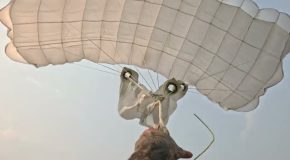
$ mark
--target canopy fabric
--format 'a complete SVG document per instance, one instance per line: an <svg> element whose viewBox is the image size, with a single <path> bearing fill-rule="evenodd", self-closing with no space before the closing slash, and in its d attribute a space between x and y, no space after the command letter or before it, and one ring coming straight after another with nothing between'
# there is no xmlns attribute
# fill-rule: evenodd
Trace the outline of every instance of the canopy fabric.
<svg viewBox="0 0 290 160"><path fill-rule="evenodd" d="M266 89L278 83L283 78L282 60L290 50L290 16L273 9L261 9L251 0L12 0L6 7L1 10L0 16L2 23L9 27L8 36L12 39L6 49L7 55L13 60L38 66L55 65L78 61L85 59L98 63L121 64L130 64L156 71L168 78L176 78L196 87L198 91L225 109L241 111L249 111L257 107L260 96L264 94Z"/></svg>

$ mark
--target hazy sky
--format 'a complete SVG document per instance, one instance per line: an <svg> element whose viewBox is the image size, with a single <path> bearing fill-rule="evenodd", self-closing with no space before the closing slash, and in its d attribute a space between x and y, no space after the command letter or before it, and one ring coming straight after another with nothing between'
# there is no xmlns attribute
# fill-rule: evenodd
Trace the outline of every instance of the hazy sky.
<svg viewBox="0 0 290 160"><path fill-rule="evenodd" d="M94 160L98 159L107 160L117 160L126 159L132 153L135 141L144 128L139 126L137 120L129 121L124 120L118 115L117 108L119 85L119 77L103 73L74 64L58 66L50 66L37 69L31 66L15 63L6 57L4 49L8 41L5 28L1 24L0 31L0 135L0 160ZM201 152L210 140L209 133L192 114L196 113L215 131L216 141L211 149L199 159L202 160L286 160L290 158L290 55L284 59L284 70L285 76L282 82L268 90L266 95L262 97L259 107L254 111L247 113L238 113L230 111L225 111L211 102L205 97L196 93L189 93L180 101L178 109L171 118L168 126L172 135L181 146L191 151L196 155ZM261 8L276 8L281 11L290 13L290 0L256 0ZM102 68L92 63L82 62L78 64L98 68ZM0 6L2 7L10 0L0 0Z"/></svg>

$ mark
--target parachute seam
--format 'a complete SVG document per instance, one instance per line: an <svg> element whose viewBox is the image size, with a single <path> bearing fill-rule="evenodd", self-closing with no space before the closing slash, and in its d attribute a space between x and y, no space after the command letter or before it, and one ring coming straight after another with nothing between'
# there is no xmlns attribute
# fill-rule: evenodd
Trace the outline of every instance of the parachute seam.
<svg viewBox="0 0 290 160"><path fill-rule="evenodd" d="M119 56L121 55L119 53L118 55L118 50L117 48L119 47L118 42L119 36L121 24L122 23L121 20L122 19L124 14L124 9L125 11L124 7L127 1L128 0L125 0L124 5L123 3L123 8L120 18L119 25L117 31L117 39L118 40L114 41L116 45L115 52L113 57L115 58ZM138 72L145 81L152 91L152 88L144 77L140 71L136 68ZM131 48L132 48L133 42L127 44L131 44ZM136 31L136 29L134 34L135 36ZM127 62L127 64L129 60L128 58ZM136 24L137 26L137 23L133 23ZM120 60L121 62L121 59Z"/></svg>
<svg viewBox="0 0 290 160"><path fill-rule="evenodd" d="M16 49L16 50L20 57L24 59L26 63L30 64L28 63L30 63L22 54L18 49L20 49L16 46L17 45L13 43L15 42L14 40L14 36L15 38L14 33L13 35L13 39L12 37L11 41L13 45ZM12 1L8 3L4 8L0 9L0 12L11 3L11 5L9 13L11 15L13 11L14 8L13 7L15 3L15 1ZM8 29L7 35L9 38L9 32L12 32L13 33L13 29L15 25L16 24L12 23L12 28ZM9 45L9 43L8 43L5 48L6 52ZM1 20L0 23L4 24L4 26L9 27L7 26L6 26ZM12 19L11 20L12 22ZM38 42L39 44L39 41Z"/></svg>
<svg viewBox="0 0 290 160"><path fill-rule="evenodd" d="M255 64L257 63L257 59L262 55L264 46L267 44L269 37L270 36L273 29L274 29L275 23L272 23L271 29L270 30L268 34L267 35L265 42L264 42L262 47L259 51L259 53L257 57L256 56L254 64L251 67L250 69L245 76L241 81L236 88L239 88L244 80L245 80L248 75L252 75L250 74L254 68ZM225 101L232 96L234 92L232 93L228 96L223 99L223 101ZM256 95L257 96L259 92L257 92L257 94L253 97L254 98L250 100L252 100L256 99ZM262 83L263 85L262 89L264 87L267 82L265 83L266 82ZM251 25L252 27L252 25L254 21L253 21ZM250 103L249 101L246 105ZM276 22L278 19L277 17Z"/></svg>
<svg viewBox="0 0 290 160"><path fill-rule="evenodd" d="M228 72L230 69L232 67L239 70L240 71L244 72L247 76L248 73L238 68L239 65L235 66L232 64L235 60L239 54L240 50L243 45L243 43L247 44L249 43L245 42L246 35L249 31L250 27L252 24L255 18L253 16L252 20L251 24L250 24L246 33L242 39L238 39L240 38L233 36L236 38L240 41L241 41L241 43L238 50L237 51L235 55L229 64L228 62L227 62L229 65L225 71L224 72ZM215 89L220 83L223 84L223 85L225 84L221 83L224 79L226 74L226 73L223 76L214 87ZM233 93L237 94L243 98L245 97L243 96L241 96L241 94L237 92L233 89L228 90L231 91ZM259 80L255 77L254 77L251 75L249 76L256 80L262 83L263 83L263 82ZM237 12L236 11L235 18L239 12L240 8L238 8ZM260 50L260 49L252 45L248 45L252 47ZM221 102L225 100L224 99L217 103L221 105ZM228 30L227 33L228 33L232 36L234 35L232 34L231 34ZM210 91L211 92L207 94L209 95L212 94L213 91ZM230 26L232 26L232 24L234 20L233 18L233 21L232 21ZM250 99L246 98L244 98L248 101ZM248 13L243 10L242 11L246 13ZM245 3L243 2L241 5L242 5ZM227 3L226 5L228 5ZM231 86L230 88L232 88Z"/></svg>
<svg viewBox="0 0 290 160"><path fill-rule="evenodd" d="M152 28L166 32L170 34L184 39L188 37L183 37L169 32L160 28L154 26L150 26L142 24L138 24L140 25L145 27ZM137 23L128 22L124 21L109 21L103 20L97 21L85 20L83 21L90 22L103 22L101 21L106 22L119 22L131 24L137 24ZM191 15L189 15L194 17L194 18L206 23L209 23L195 16ZM228 32L223 29L213 24L210 24L213 26L225 32ZM258 49L260 49L256 47L251 44L250 44L246 42L243 42L246 44L254 48ZM239 39L240 38L236 36L229 32L228 31L229 35L230 35L234 37L235 38ZM67 21L64 23L70 23L79 22L81 21ZM18 23L16 24L13 25L31 24L34 24L32 23ZM40 23L63 23L61 22L38 22ZM191 40L185 39L189 41ZM193 44L197 44L195 43L193 42ZM37 22L33 22L36 23L37 23ZM183 13L182 11L181 13ZM48 43L47 45L49 45ZM199 45L198 43L197 45ZM33 46L32 44L31 46Z"/></svg>
<svg viewBox="0 0 290 160"><path fill-rule="evenodd" d="M214 53L213 53L209 50L199 45L194 42L191 41L191 40L185 39L192 44L197 45L197 46L202 48L207 51L211 54L214 55ZM83 40L81 41L86 41L99 40L115 42L116 41L111 40L96 38L92 39ZM177 59L187 62L191 64L191 62L187 60L180 57L176 57ZM227 61L218 55L215 55L218 57L223 61L227 63L228 63ZM162 51L160 50L149 46L148 48L158 51ZM234 66L232 66L236 69L242 72L246 73L246 72ZM72 41L62 42L64 43L77 42L80 40L74 40L76 41ZM50 45L53 44L60 44L58 43L50 43L48 44L43 44L42 46ZM147 47L146 46L135 43L132 44L143 47ZM129 44L132 42L128 42L118 41L120 43L125 43ZM164 51L164 53L165 53L170 56L175 57L169 53ZM16 47L19 48L24 48L29 46L18 46L20 47ZM254 77L251 77L258 81L261 81L259 80ZM33 46L37 47L37 45L30 45L32 48ZM71 45L74 46L78 46L76 45ZM95 45L94 42L93 44Z"/></svg>
<svg viewBox="0 0 290 160"><path fill-rule="evenodd" d="M281 81L284 76L283 67L283 61L282 61L284 57L282 55L280 58L280 62L277 66L275 70L275 73L274 71L272 75L267 81L267 83L265 83L261 89L260 90L260 91L263 90L263 94L259 95L257 94L260 92L257 93L255 97L264 95L267 89L274 86L276 84ZM274 83L270 85L265 87L266 84L270 81L271 81L273 77L277 72L279 69L281 65L281 67L282 77L278 77L281 79L275 81ZM286 47L287 44L290 39L290 35L289 35L287 40L284 45ZM248 105L250 103L249 101ZM284 50L286 49L285 47Z"/></svg>
<svg viewBox="0 0 290 160"><path fill-rule="evenodd" d="M189 27L186 34L185 38L183 38L183 41L178 54L177 54L170 70L169 77L173 76L172 75L173 68L176 63L176 61L180 58L178 57L183 48L186 41L190 41L186 39L188 39L188 34L190 30L193 23L194 21L195 23L196 17L195 15L189 15L193 18ZM200 5L200 4L203 2L199 3L199 7ZM184 74L187 72L185 70ZM191 61L190 63L187 64L190 65ZM183 77L184 80L184 75Z"/></svg>
<svg viewBox="0 0 290 160"><path fill-rule="evenodd" d="M178 57L179 59L187 62L195 66L201 70L204 71L202 69L188 61L182 59ZM154 49L156 48L148 47L155 50L159 51L161 50ZM231 88L229 87L225 84L221 83L228 88ZM164 52L165 53L169 55L169 56L173 56L169 54L170 53ZM94 42L93 44L97 47L98 47ZM140 46L142 45L136 44L134 44ZM91 42L93 41L89 40L87 40ZM109 39L108 41L110 41ZM125 43L124 41L123 43ZM205 70L204 72L206 72ZM246 99L246 98L245 97L245 99Z"/></svg>
<svg viewBox="0 0 290 160"><path fill-rule="evenodd" d="M130 46L130 51L129 55L130 55L127 61L128 64L132 64L133 54L134 56L133 48L133 44L135 44L136 39L136 35L138 28L138 27L140 23L140 18L143 13L144 9L145 2L143 0L142 9L139 13L138 18L138 19L137 23L132 23L136 25L135 28L135 30L133 34L133 41L128 44L132 44ZM151 89L152 91L152 88L144 77L141 73L140 71L139 73L143 79L144 79L147 84ZM152 77L148 69L147 69L153 84L155 87L156 88L154 81L153 82ZM145 66L146 67L147 67L147 63L144 61L144 57L143 59L143 62ZM124 23L122 22L121 21L123 20L121 20L120 19L120 23ZM122 12L122 16L121 18L123 17L123 13ZM138 71L137 67L136 70ZM118 49L117 50L118 52Z"/></svg>
<svg viewBox="0 0 290 160"><path fill-rule="evenodd" d="M136 28L133 36L134 38L133 37L133 42L130 44L132 44L130 50L130 61L129 59L128 62L129 64L129 60L131 65L132 64L133 54L134 56L133 48L133 44L136 44L136 34L140 24L140 19L142 18L140 18L144 11L144 7L146 2L144 1L143 0L142 11L140 11L140 13L138 17L138 23L136 23ZM144 57L143 60L144 62Z"/></svg>
<svg viewBox="0 0 290 160"><path fill-rule="evenodd" d="M221 58L224 62L229 63L221 57L216 54L213 53L209 50L203 47L202 44L203 44L206 37L208 33L209 32L207 32L202 42L201 41L201 45L195 43L188 39L187 40L187 36L185 39L194 44L195 44L200 47L197 52L197 54L193 57L193 61L196 57L198 53L201 49L201 48L204 49L210 53L214 56ZM204 72L206 72L206 75L207 73L208 75L207 70L202 69L198 66L194 64L193 63L192 61L191 63L190 61L189 65L184 73L184 75L182 79L184 79L187 71L188 71L191 65L195 66L196 67ZM213 18L210 23L207 22L203 20L202 21L211 25L212 25L218 28L219 29L221 28L216 26L212 24L212 23L214 19L215 18ZM213 16L215 17L219 8L223 3L222 2L218 2L219 4L219 6L216 11L214 15ZM229 86L221 82L220 83L222 84L226 87L233 92L234 92ZM237 93L240 97L246 100L248 100L247 98L242 95L241 95L238 93ZM196 17L199 21L200 19L201 21L201 19L195 16L193 17ZM211 78L213 78L218 81L220 81L214 77ZM221 29L222 31L227 32L222 29ZM233 67L238 69L239 70L238 68L233 66ZM193 21L191 25L192 27L192 25L194 21ZM198 83L198 82L199 81L195 82ZM199 80L201 77L200 75L200 77ZM243 70L242 72L244 72Z"/></svg>
<svg viewBox="0 0 290 160"><path fill-rule="evenodd" d="M240 9L244 12L249 15L253 18L255 17L253 16L249 13L249 12L242 8L243 4L247 1L246 0L242 0L241 5L239 6L231 4L227 2L225 1L227 0L215 0L216 2L221 3L228 6L235 7ZM257 3L253 0L247 0L250 2L256 7L257 7L257 12L256 14L260 13L260 12L265 10L266 9L268 8L260 8L259 4L258 6ZM277 12L279 12L279 14L283 14L282 13L288 16L289 19L290 17L290 15L288 13L277 11L279 10L272 8ZM151 4L160 5L161 5L163 4L160 4L153 2L145 0L146 1ZM267 22L271 22L272 21L262 19L258 19L258 20L262 20ZM189 14L191 13L184 12L184 13L189 15L193 16L195 15ZM163 5L166 7L174 9L175 8L173 8L169 6ZM277 26L279 26L285 30L286 30L285 28L279 25ZM289 31L286 32L290 33Z"/></svg>
<svg viewBox="0 0 290 160"><path fill-rule="evenodd" d="M102 15L102 19L101 19L101 27L100 27L100 41L99 44L101 45L98 47L100 49L100 53L98 57L98 62L100 62L100 58L101 58L102 54L104 54L105 53L107 55L103 50L102 48L102 33L103 33L103 29L105 29L103 28L104 27L103 25L104 25L104 23L105 21L104 21L105 16L104 16L108 5L108 0L106 1L104 5L103 15ZM102 53L103 51L104 53ZM111 58L113 60L113 58ZM97 46L97 45L96 45Z"/></svg>
<svg viewBox="0 0 290 160"><path fill-rule="evenodd" d="M221 71L218 72L211 75L209 75L204 78L202 78L198 79L197 84L200 80L201 81L208 78L212 78L212 76L213 76L220 73L224 73L223 77L219 80L216 80L219 82L213 87L214 89L210 91L207 95L213 94L211 93L214 92L219 83L220 83L228 71L230 67L230 66L234 66L232 64L233 60L231 63L226 63L229 65L228 69ZM208 71L208 70L212 65L213 62L216 58L226 37L229 32L228 30L224 35L222 40L216 53L212 59L209 66L205 69ZM236 18L237 15L239 11L238 7L237 10L236 10L232 20L231 21L231 22L228 28L229 29L231 28L235 18ZM205 71L201 76L201 77L205 76ZM227 90L230 91L235 92L233 91L235 90L229 89L231 90ZM235 66L238 67L238 66L239 65Z"/></svg>
<svg viewBox="0 0 290 160"><path fill-rule="evenodd" d="M85 0L85 4L84 9L82 16L82 20L81 31L80 35L81 33L81 41L80 41L82 45L81 44L82 47L83 57L87 57L86 56L84 49L84 45L82 39L83 41L83 36L84 32L83 34L84 30L83 31L84 27L84 23L83 19L85 18L85 14L87 9L87 4L88 0Z"/></svg>
<svg viewBox="0 0 290 160"><path fill-rule="evenodd" d="M213 53L209 50L190 40L185 38L185 40L186 40L192 44L197 45L197 46L202 48L210 53L210 54L215 55L215 54ZM102 39L98 38L93 38L95 39L81 40L84 41L99 40L110 41L115 42L111 40ZM30 45L28 46L18 46L17 48L23 48L31 46L29 47L37 47L37 45ZM60 44L58 43L48 43L46 44L41 44L41 46L44 46L54 44ZM176 57L177 59L187 62L191 63L190 62L185 59L178 57ZM68 41L62 43L78 42L79 41L78 39L74 41ZM146 46L135 43L132 44L143 47L147 47ZM216 55L218 57L225 62L228 63L227 61L218 55ZM149 48L150 48L157 51L162 51L160 50L149 46ZM233 67L242 72L246 73L245 71L241 70L240 69L235 67L234 65ZM123 43L132 43L130 42L118 41L116 42ZM173 57L174 57L174 56L169 53L168 53L164 51L164 53L165 53ZM258 81L261 81L259 80L254 77L251 77ZM74 46L78 46L76 45L71 45ZM244 43L247 44L249 43ZM156 29L158 29L157 27Z"/></svg>
<svg viewBox="0 0 290 160"><path fill-rule="evenodd" d="M63 32L65 22L64 21L64 15L65 9L67 5L67 0L64 1L64 6L62 11L62 15L61 30L61 44L64 57L66 62L70 62L68 60L67 54L66 56L66 52L64 46L64 39L63 41L64 35L64 30Z"/></svg>
<svg viewBox="0 0 290 160"><path fill-rule="evenodd" d="M250 25L248 26L247 31L244 36L240 39L236 37L234 38L237 38L240 42L241 40L241 43L238 48L239 48L236 53L235 55L229 64L230 64L226 71L224 72L228 72L231 67L232 67L239 70L240 71L244 72L246 74L248 73L244 71L233 65L232 64L239 54L237 54L241 51L240 50L243 45L243 43L247 44L249 44L245 42L245 40L247 33L248 33L251 26L255 18L254 17L250 19L252 20ZM224 77L225 79L225 73L224 75L219 81L218 79L219 83L215 86L216 88L218 84L221 84L231 89L229 90L234 93L239 95L241 97L248 101L250 100L239 93L234 91L235 90L231 88L233 87L229 87L223 83ZM221 105L225 98L222 98L224 99L219 102L217 102L218 104L222 106L223 105ZM252 77L256 80L261 82L261 81L250 75ZM254 48L258 49L259 48L254 47ZM245 10L244 12L246 13ZM251 44L250 46L252 46Z"/></svg>
<svg viewBox="0 0 290 160"><path fill-rule="evenodd" d="M117 31L117 35L116 46L114 56L113 55L114 58L119 57L119 53L118 48L119 48L118 41L120 32L118 31L120 31L121 23L122 23L121 20L122 19L124 14L124 9L125 11L124 7L127 1L128 0L124 0L123 8L121 13L120 20L118 23L119 23L119 25ZM121 57L120 60L121 62Z"/></svg>
<svg viewBox="0 0 290 160"><path fill-rule="evenodd" d="M183 0L181 0L180 4L179 5L177 10L175 10L176 12L173 23L172 24L170 28L170 29L169 33L167 35L166 40L165 40L163 45L162 48L161 54L158 56L158 60L157 60L159 63L157 65L155 70L159 70L160 64L160 60L161 62L162 56L163 56L166 44L167 44L171 34L169 34L170 33L172 33L172 29L173 30L176 23L177 17L179 13L180 9L181 5L182 7ZM171 69L169 70L169 74L172 68L173 64L172 63ZM176 57L175 58L176 60Z"/></svg>
<svg viewBox="0 0 290 160"><path fill-rule="evenodd" d="M25 63L29 63L27 59L24 58L24 57L19 51L17 47L12 40L6 45L5 50L7 53L7 49L10 43L11 44L15 47L15 48L18 54L25 62ZM1 11L5 11L3 10L10 5L9 15L11 15L13 11L14 7L13 9L13 5L15 4L15 1L10 1L4 8L0 9L0 13ZM15 25L14 24L12 21L12 18L11 20L12 24L12 28L7 27L9 26L6 24L4 24L0 19L0 23L1 23L8 28L9 28L8 30L6 34L9 38L10 37L9 34L10 33L12 32L13 34L13 29ZM12 36L13 40L14 38L14 33Z"/></svg>
<svg viewBox="0 0 290 160"><path fill-rule="evenodd" d="M160 60L162 57L164 50L166 44L170 36L171 34L172 36L171 32L173 28L176 21L177 16L180 10L181 5L183 2L183 0L181 0L180 4L179 5L178 9L172 8L168 6L165 4L163 4L164 0L161 4L160 3L161 7L159 11L158 16L155 22L156 23L161 11L162 7L168 8L176 12L175 18L174 19L173 24L172 24L169 32L167 31L164 32L168 34L168 36L167 34L166 41L164 43L162 50L160 51L161 53L158 57L157 63L158 61L160 62ZM148 67L146 62L146 58L147 50L148 48L147 46L143 60L143 62L147 69L147 67ZM148 71L149 75L152 82L155 87L156 88L158 89L155 84L151 74L148 69ZM155 25L151 28L154 28L152 31L149 42L148 43L148 47L149 45L154 29L156 28ZM155 69L155 70L159 70L160 63L159 63L158 63ZM157 71L157 76L158 86L159 88L159 80L158 73ZM162 30L164 29L159 29Z"/></svg>
<svg viewBox="0 0 290 160"><path fill-rule="evenodd" d="M278 70L283 63L283 57L281 56L279 60L280 64L279 62L278 65L277 64L275 71L271 74L273 75L269 76L268 81L267 79L264 83L263 81L263 84L261 88L257 93L252 100L252 101L249 102L245 105L244 106L248 105L249 104L255 99L257 99L257 97L259 97L265 94L265 93L268 88L274 86L272 85L266 86L269 81L271 80ZM269 33L271 34L272 33L271 31L273 30L276 23L273 23L273 25ZM284 45L284 50L286 49L287 41L286 41ZM259 94L261 90L263 90L263 94L259 95ZM283 69L282 71L282 75L284 76ZM279 83L282 80L278 80ZM277 80L276 82L273 84L277 84ZM290 38L290 37L288 37L288 41ZM265 39L268 40L268 39L269 38ZM265 44L267 44L266 41ZM258 101L259 103L259 98ZM269 55L268 53L267 55Z"/></svg>
<svg viewBox="0 0 290 160"><path fill-rule="evenodd" d="M41 47L42 47L42 45L38 45ZM250 74L247 76L252 76ZM40 43L39 39L38 42ZM173 55L168 54L171 56ZM242 10L243 11L245 12L246 11ZM179 57L174 57L177 58ZM254 78L256 77L251 77ZM240 9L239 7L238 9ZM246 42L245 44L247 44ZM164 53L166 53L165 51ZM246 12L246 13L247 13L248 12ZM84 21L83 20L83 22L84 22ZM213 26L214 26L214 25L213 24ZM270 32L270 34L271 34L271 33ZM63 45L63 42L62 43ZM287 42L286 41L286 43L287 43ZM133 44L133 43L132 42L132 44ZM251 45L250 44L250 46L251 46ZM285 48L284 49L285 51ZM45 54L44 55L45 57ZM270 55L269 54L269 56L270 56ZM280 58L281 60L281 57ZM278 58L277 57L277 59L278 59ZM48 59L47 58L47 60L48 60ZM206 70L206 72L207 72L207 71Z"/></svg>
<svg viewBox="0 0 290 160"><path fill-rule="evenodd" d="M183 60L183 59L179 58L178 56L177 58L178 58L180 59ZM167 53L168 55L173 56ZM189 42L193 43L189 40ZM255 77L251 77L255 79ZM154 28L159 29L155 27ZM223 58L220 57L223 60ZM199 18L196 17L197 19ZM202 47L203 48L201 45L200 47ZM226 6L227 4L225 4ZM244 11L243 9L242 11ZM215 26L214 24L213 26ZM149 47L150 49L151 47ZM152 49L154 49L153 47ZM135 44L138 45L138 44ZM220 28L218 27L218 28ZM170 33L170 34L172 34ZM204 49L206 49L204 48ZM164 5L163 6L164 6ZM165 6L166 7L166 6ZM141 25L141 24L140 24ZM235 37L235 36L234 36ZM194 44L194 43L193 44ZM141 46L141 45L140 45ZM156 50L156 49L155 49ZM166 53L166 52L165 52ZM225 62L226 62L226 61ZM237 68L238 69L238 68Z"/></svg>
<svg viewBox="0 0 290 160"><path fill-rule="evenodd" d="M47 63L51 63L45 53L41 45L40 40L40 33L39 29L40 27L38 22L37 25L37 31L38 39L37 37L39 46L41 52L45 58L47 62ZM40 7L41 9L42 0L40 0L39 7L38 5L37 17L37 21L39 21Z"/></svg>
<svg viewBox="0 0 290 160"><path fill-rule="evenodd" d="M188 40L190 43L195 44L200 47L199 49L199 51L201 47L202 48L209 52L211 54L216 56L220 58L227 63L228 62L221 57L213 53L209 50L205 48L201 45L195 43L185 37L184 39ZM198 66L194 64L191 62L189 62L189 67L190 65L190 64L198 68L204 72L208 72L207 71L202 69ZM199 20L204 21L202 22L209 23L195 16L192 16ZM219 82L228 88L231 89L231 87L227 86L228 85L221 83L223 82ZM210 24L212 25L223 31L225 31L219 27L215 26L217 25ZM247 98L237 93L239 95L243 98L247 100ZM222 3L223 2L219 2L220 6ZM234 67L235 68L239 70L241 69ZM171 56L173 55L169 54L167 54ZM215 79L218 81L217 79L213 77ZM182 60L184 59L179 58ZM243 72L245 71L240 70ZM256 79L255 77L252 78ZM186 70L185 74L187 72ZM235 37L234 34L233 36ZM236 38L238 39L237 36ZM180 57L175 57L178 58ZM188 68L187 71L189 68L188 66ZM186 61L185 59L184 61ZM216 11L217 13L217 10Z"/></svg>
<svg viewBox="0 0 290 160"><path fill-rule="evenodd" d="M206 33L203 38L200 45L197 45L201 47L200 48L199 47L195 55L193 56L191 64L193 65L194 62L198 54L200 54L201 49L205 48L206 47L202 47L205 41L207 36L208 36L208 31L209 33L210 26L214 20L214 16L215 17L217 13L219 8L220 8L221 4L221 2L218 2L219 4L210 22L204 22L210 25L209 26L207 29ZM190 64L185 70L184 75L182 76L183 78L181 79L185 79L186 74L191 66ZM200 10L200 8L203 2L201 2L197 11L197 15ZM192 27L192 26L195 21L195 20L191 23L190 27ZM197 80L194 85L196 85L198 82L198 80ZM217 54L213 54L213 56L215 55ZM206 70L205 68L205 72L207 72ZM200 80L201 75L199 78Z"/></svg>
<svg viewBox="0 0 290 160"><path fill-rule="evenodd" d="M192 43L193 44L198 45L200 45L196 43L191 41L192 40L187 39L187 37L183 37L169 32L160 28L152 26L145 25L143 24L138 24L145 27L152 28L163 31L170 34L178 37L181 38L185 39ZM136 24L138 23L134 23L122 21L103 21L106 22L121 22L131 24ZM228 32L223 29L213 24L210 24L213 26L225 32ZM194 18L206 23L209 23L197 17L193 16ZM260 49L246 42L243 42L246 44L254 48L258 49ZM233 36L233 37L238 39L240 38L236 36L229 32L229 35ZM64 23L70 23L79 22L79 21L67 21ZM63 23L61 22L39 22L42 23ZM59 44L57 43L48 43L50 44L45 44L42 46L46 45L55 44ZM100 21L87 21L90 22L102 22ZM65 43L72 42L70 41L66 41L68 42L63 42ZM30 23L22 23L25 24L32 24ZM22 25L19 23L17 24L15 25ZM36 46L34 45L29 45L32 46ZM24 47L26 47L28 46L24 46ZM23 47L23 46L19 46L22 47ZM124 43L126 43L125 41Z"/></svg>
<svg viewBox="0 0 290 160"><path fill-rule="evenodd" d="M146 48L144 58L143 60L146 61L146 57L148 52L148 50L150 43L152 40L151 39L153 35L153 33L155 29L155 27L154 27L156 24L159 18L161 10L163 5L162 5L164 2L164 0L162 0L162 3L157 5L161 5L160 6L157 17L156 18L156 19L152 28L152 32L151 32L147 47ZM149 3L151 3L146 0L144 1Z"/></svg>

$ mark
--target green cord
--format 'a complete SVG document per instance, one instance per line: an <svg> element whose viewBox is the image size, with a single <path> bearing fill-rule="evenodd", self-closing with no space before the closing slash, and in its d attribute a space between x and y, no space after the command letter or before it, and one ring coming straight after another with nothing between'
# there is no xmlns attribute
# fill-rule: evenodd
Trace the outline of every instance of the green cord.
<svg viewBox="0 0 290 160"><path fill-rule="evenodd" d="M212 136L212 139L208 146L198 155L193 159L196 160L208 150L214 142L215 140L215 136L213 132L203 120L195 114L193 115L208 129Z"/></svg>

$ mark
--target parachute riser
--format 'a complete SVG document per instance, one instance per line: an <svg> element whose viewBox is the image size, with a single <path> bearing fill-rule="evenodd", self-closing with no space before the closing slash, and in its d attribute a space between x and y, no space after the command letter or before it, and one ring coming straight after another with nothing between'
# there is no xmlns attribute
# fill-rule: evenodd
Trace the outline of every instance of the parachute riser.
<svg viewBox="0 0 290 160"><path fill-rule="evenodd" d="M138 73L128 68L124 68L121 74L120 98L119 101L119 112L122 117L126 119L133 119L137 118L140 119L140 124L148 127L159 128L165 128L170 116L176 109L177 105L177 101L183 97L187 93L188 87L184 82L173 79L168 80L154 92L149 90L143 85L138 82Z"/></svg>
<svg viewBox="0 0 290 160"><path fill-rule="evenodd" d="M142 90L147 91L147 89L146 89L137 82L134 80L133 80L131 76L132 76L132 73L128 72L130 71L125 71L127 72L123 73L124 78L125 78L138 87ZM147 93L150 94L150 92Z"/></svg>

